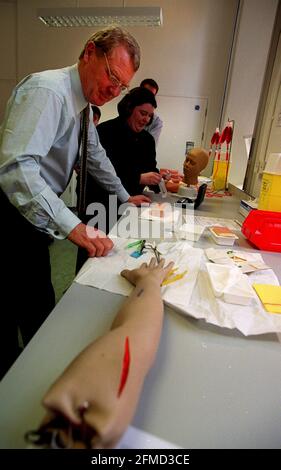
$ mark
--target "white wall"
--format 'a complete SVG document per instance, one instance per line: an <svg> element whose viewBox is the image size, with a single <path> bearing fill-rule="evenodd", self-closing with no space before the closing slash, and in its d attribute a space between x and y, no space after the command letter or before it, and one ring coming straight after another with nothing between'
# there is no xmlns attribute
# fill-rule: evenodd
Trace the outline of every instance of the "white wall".
<svg viewBox="0 0 281 470"><path fill-rule="evenodd" d="M260 97L274 22L276 12L278 4L278 0L244 0L243 2L234 56L231 73L231 79L229 84L228 95L225 107L223 124L229 118L235 121L232 149L232 161L229 180L234 185L241 186L243 183L247 165L247 156L244 136L250 136L253 132L256 115Z"/></svg>
<svg viewBox="0 0 281 470"><path fill-rule="evenodd" d="M160 5L163 9L164 23L163 28L150 28L140 27L128 28L140 43L142 51L141 67L132 83L135 87L144 77L152 77L159 83L161 95L165 96L206 98L208 102L208 110L205 141L207 146L212 133L217 124L221 103L230 43L232 35L233 21L238 0L152 0L126 0L126 6ZM1 63L9 64L9 88L11 89L15 81L34 71L65 66L75 62L85 41L94 30L87 28L48 28L36 18L36 9L41 6L77 6L76 0L16 0L7 6L0 1L1 15L6 32L0 31L0 44L6 44L1 51ZM102 1L79 0L79 6L102 5L122 6L122 1ZM2 119L6 97L0 100L0 119ZM4 88L4 75L0 69L0 88ZM161 167L161 155L158 155L158 162ZM12 20L11 11L14 7L14 16ZM12 43L17 36L16 46ZM184 148L180 157L184 158ZM171 154L171 166L173 166L173 158ZM171 128L172 134L176 131Z"/></svg>
<svg viewBox="0 0 281 470"><path fill-rule="evenodd" d="M166 97L192 97L205 98L208 102L208 110L204 143L207 148L214 129L218 124L234 18L238 0L153 0L153 4L163 6L164 26L160 28L129 28L140 43L142 51L141 67L132 83L134 87L144 78L148 76L155 78L160 86L159 95ZM6 101L15 83L30 72L64 66L75 62L83 44L94 30L86 28L59 29L46 27L36 19L36 9L41 6L77 6L76 0L0 0L0 52L1 56L0 79L0 120L2 120ZM242 185L247 163L247 157L243 136L247 136L253 132L254 125L266 63L272 28L278 0L243 0L229 87L225 106L223 124L228 118L236 120L232 149L232 164L230 172L230 180L233 184ZM80 6L101 5L122 6L120 0L101 1L80 0ZM151 5L151 0L126 0L126 6ZM171 126L165 130L175 136L176 129ZM112 113L115 103L107 104ZM171 155L171 166L173 166L175 156ZM176 158L179 162L183 155L177 155ZM161 167L161 155L157 157ZM170 157L162 157L166 165L166 159ZM108 113L104 107L103 115Z"/></svg>

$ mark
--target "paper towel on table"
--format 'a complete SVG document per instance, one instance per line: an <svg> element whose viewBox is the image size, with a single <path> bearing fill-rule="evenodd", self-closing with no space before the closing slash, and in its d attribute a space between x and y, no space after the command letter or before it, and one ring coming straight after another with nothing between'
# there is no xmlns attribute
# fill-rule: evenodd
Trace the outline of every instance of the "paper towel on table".
<svg viewBox="0 0 281 470"><path fill-rule="evenodd" d="M74 281L82 284L91 286L112 292L128 296L134 287L119 274L124 269L132 269L138 267L144 262L148 262L154 256L152 252L148 251L138 258L131 257L130 254L135 248L128 249L126 248L133 240L117 238L112 240L114 241L114 248L110 254L105 257L88 259ZM170 261L174 261L178 273L187 271L186 275L180 280L162 288L163 299L172 305L177 299L181 305L187 305L189 301L193 291L203 254L203 250L190 247L186 242L160 243L157 248L166 261L166 265Z"/></svg>
<svg viewBox="0 0 281 470"><path fill-rule="evenodd" d="M128 255L134 250L127 251L126 247L131 240L118 238L114 238L114 248L106 257L94 258L89 258L78 273L74 281L79 283L116 293L128 296L134 287L124 278L119 274L124 268L133 269L140 265L143 262L147 262L152 256L148 253L141 256L142 262Z"/></svg>
<svg viewBox="0 0 281 470"><path fill-rule="evenodd" d="M204 259L203 259L192 296L188 306L184 312L198 319L204 319L209 323L222 327L233 329L236 328L245 335L253 335L276 332L275 333L281 332L281 319L280 315L266 312L256 294L254 292L254 299L250 305L238 305L227 303L223 300L215 297L206 270L206 264ZM247 276L251 284L256 283L279 285L278 280L272 269L253 272ZM183 310L180 304L178 309Z"/></svg>
<svg viewBox="0 0 281 470"><path fill-rule="evenodd" d="M230 265L239 267L242 273L249 273L257 270L270 269L264 262L261 254L234 250L230 248L231 249L216 249L212 247L204 250L206 255L213 263Z"/></svg>
<svg viewBox="0 0 281 470"><path fill-rule="evenodd" d="M182 313L190 315L198 319L204 319L209 323L222 327L231 329L236 328L245 335L252 335L273 332L281 332L281 315L266 312L253 289L254 296L250 305L238 305L227 303L222 299L215 297L207 273L206 266L207 258L201 249L190 247L186 241L159 243L158 249L167 262L173 260L180 273L187 270L187 274L180 280L162 288L164 302ZM131 241L118 238L114 239L115 245L113 251L108 256L100 258L92 258L87 261L76 277L76 282L124 295L129 295L133 288L128 281L120 276L120 272L125 268L132 269L144 262L149 262L153 254L148 252L136 259L130 256L131 251L126 248ZM250 283L279 285L277 277L271 269L255 271L247 276Z"/></svg>

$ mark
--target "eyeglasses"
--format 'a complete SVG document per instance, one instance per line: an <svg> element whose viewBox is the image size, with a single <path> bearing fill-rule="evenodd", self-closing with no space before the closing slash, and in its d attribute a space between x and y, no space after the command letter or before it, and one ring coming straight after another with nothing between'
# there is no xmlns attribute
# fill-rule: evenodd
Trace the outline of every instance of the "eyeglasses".
<svg viewBox="0 0 281 470"><path fill-rule="evenodd" d="M129 91L129 87L126 85L122 84L118 78L113 74L112 73L109 64L107 56L105 52L104 51L105 62L106 60L107 72L108 76L111 81L112 85L115 88L119 88L123 93Z"/></svg>

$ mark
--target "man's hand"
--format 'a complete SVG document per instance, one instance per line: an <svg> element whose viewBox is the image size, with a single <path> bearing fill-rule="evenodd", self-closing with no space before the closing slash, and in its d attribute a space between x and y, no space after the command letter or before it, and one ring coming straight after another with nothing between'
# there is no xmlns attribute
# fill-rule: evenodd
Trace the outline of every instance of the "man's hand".
<svg viewBox="0 0 281 470"><path fill-rule="evenodd" d="M89 257L97 257L106 256L113 247L113 243L111 239L106 236L104 232L98 230L93 227L80 223L71 231L67 238L72 242L80 247L85 248L88 252Z"/></svg>
<svg viewBox="0 0 281 470"><path fill-rule="evenodd" d="M137 196L133 196L129 197L128 201L126 202L133 204L137 206L139 206L143 204L147 204L146 205L151 203L151 199L149 197L142 195L135 195Z"/></svg>
<svg viewBox="0 0 281 470"><path fill-rule="evenodd" d="M146 173L142 173L140 177L140 184L147 185L154 185L159 184L162 178L162 177L159 173L155 172L148 172Z"/></svg>

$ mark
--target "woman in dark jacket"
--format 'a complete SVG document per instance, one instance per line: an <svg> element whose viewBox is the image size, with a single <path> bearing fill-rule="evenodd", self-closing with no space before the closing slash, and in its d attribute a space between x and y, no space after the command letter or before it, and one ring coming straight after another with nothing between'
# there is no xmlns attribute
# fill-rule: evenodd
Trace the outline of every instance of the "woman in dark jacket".
<svg viewBox="0 0 281 470"><path fill-rule="evenodd" d="M151 120L157 105L154 95L147 89L138 87L131 90L118 104L118 110L119 116L113 119L103 122L97 126L100 141L113 165L123 185L130 195L134 196L142 193L144 187L148 185L158 192L158 187L161 177L157 168L155 144L154 138L144 128ZM86 206L93 202L99 202L103 204L108 212L109 208L109 193L104 189L88 174L87 180L86 193Z"/></svg>

